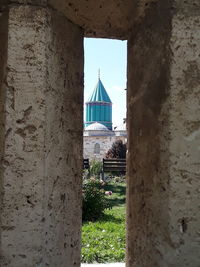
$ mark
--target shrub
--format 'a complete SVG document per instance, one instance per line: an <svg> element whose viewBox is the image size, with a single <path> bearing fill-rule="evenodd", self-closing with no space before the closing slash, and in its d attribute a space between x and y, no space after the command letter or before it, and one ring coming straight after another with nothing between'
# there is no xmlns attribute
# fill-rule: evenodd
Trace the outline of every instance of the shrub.
<svg viewBox="0 0 200 267"><path fill-rule="evenodd" d="M100 175L102 171L102 162L94 161L91 162L90 171L90 175L93 176L100 177Z"/></svg>
<svg viewBox="0 0 200 267"><path fill-rule="evenodd" d="M82 207L83 213L82 217L83 221L94 221L96 220L103 215L104 210L109 207L108 202L105 196L105 192L103 188L103 183L96 179L92 178L90 179L85 181L83 185L83 202Z"/></svg>

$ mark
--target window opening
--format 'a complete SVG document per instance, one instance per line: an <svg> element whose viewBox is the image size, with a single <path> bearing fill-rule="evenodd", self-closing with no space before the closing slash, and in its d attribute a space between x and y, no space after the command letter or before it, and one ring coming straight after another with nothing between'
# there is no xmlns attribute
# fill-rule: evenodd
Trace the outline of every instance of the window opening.
<svg viewBox="0 0 200 267"><path fill-rule="evenodd" d="M84 75L84 133L83 140L84 160L89 159L90 170L85 169L83 177L83 216L82 239L82 263L88 263L125 262L125 201L126 181L125 177L126 159L121 157L126 157L126 144L127 140L126 123L126 73L127 41L89 38L85 38L84 45L85 64ZM107 156L112 160L105 160ZM117 158L113 162L113 156Z"/></svg>
<svg viewBox="0 0 200 267"><path fill-rule="evenodd" d="M94 154L100 154L100 144L96 143L94 147Z"/></svg>

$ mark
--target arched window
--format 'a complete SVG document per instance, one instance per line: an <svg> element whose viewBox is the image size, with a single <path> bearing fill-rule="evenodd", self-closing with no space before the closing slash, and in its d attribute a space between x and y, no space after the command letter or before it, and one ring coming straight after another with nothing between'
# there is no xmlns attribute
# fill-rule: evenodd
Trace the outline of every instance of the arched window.
<svg viewBox="0 0 200 267"><path fill-rule="evenodd" d="M94 154L100 154L100 144L96 143L94 147Z"/></svg>

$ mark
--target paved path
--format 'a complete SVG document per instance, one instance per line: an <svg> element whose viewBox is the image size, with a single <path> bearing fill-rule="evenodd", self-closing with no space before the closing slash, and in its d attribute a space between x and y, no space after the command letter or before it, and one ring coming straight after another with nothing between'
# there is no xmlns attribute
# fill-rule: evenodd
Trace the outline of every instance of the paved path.
<svg viewBox="0 0 200 267"><path fill-rule="evenodd" d="M81 267L125 267L125 263L108 263L106 264L81 264Z"/></svg>

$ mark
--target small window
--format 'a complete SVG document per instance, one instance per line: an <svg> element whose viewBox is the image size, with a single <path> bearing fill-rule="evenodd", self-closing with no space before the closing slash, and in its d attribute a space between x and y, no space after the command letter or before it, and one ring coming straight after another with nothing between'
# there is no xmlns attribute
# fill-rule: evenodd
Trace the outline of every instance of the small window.
<svg viewBox="0 0 200 267"><path fill-rule="evenodd" d="M94 154L100 154L100 144L96 143L94 147Z"/></svg>

